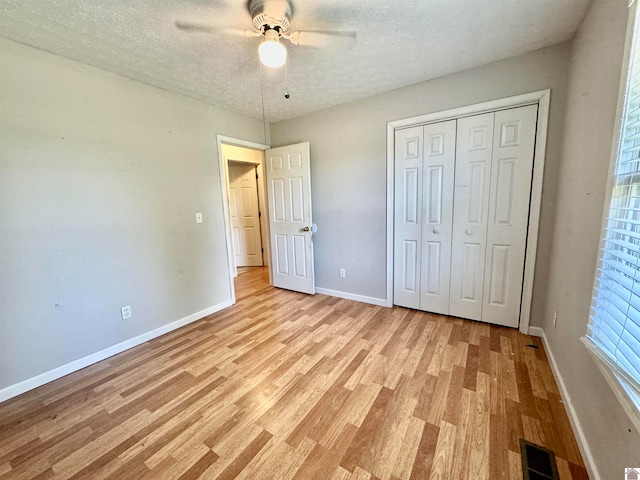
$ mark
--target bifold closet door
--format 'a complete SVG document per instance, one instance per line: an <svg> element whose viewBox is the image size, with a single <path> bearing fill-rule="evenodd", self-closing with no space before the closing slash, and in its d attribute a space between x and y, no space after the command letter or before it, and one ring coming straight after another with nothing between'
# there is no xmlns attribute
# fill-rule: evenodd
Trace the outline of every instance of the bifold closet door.
<svg viewBox="0 0 640 480"><path fill-rule="evenodd" d="M482 317L484 274L492 157L494 121L494 113L480 115L458 119L455 170L451 276L449 314L455 316L479 321Z"/></svg>
<svg viewBox="0 0 640 480"><path fill-rule="evenodd" d="M514 327L518 327L521 301L537 117L537 106L529 106L461 118L397 131L395 141L394 304L411 308Z"/></svg>
<svg viewBox="0 0 640 480"><path fill-rule="evenodd" d="M394 304L415 309L420 309L420 269L421 249L422 181L423 126L396 131L395 137L395 155L394 188L395 192L394 227Z"/></svg>
<svg viewBox="0 0 640 480"><path fill-rule="evenodd" d="M438 313L447 314L449 309L449 294L455 151L456 121L452 120L398 131L395 138L395 203L394 252L394 304Z"/></svg>
<svg viewBox="0 0 640 480"><path fill-rule="evenodd" d="M513 327L518 327L521 303L530 198L537 117L537 105L495 112L495 121L491 176L491 191L489 203L489 222L487 232L487 243L482 321Z"/></svg>
<svg viewBox="0 0 640 480"><path fill-rule="evenodd" d="M449 314L452 226L453 228L454 169L456 154L456 119L424 126L423 138L424 142L422 187L422 229L420 309L441 314Z"/></svg>

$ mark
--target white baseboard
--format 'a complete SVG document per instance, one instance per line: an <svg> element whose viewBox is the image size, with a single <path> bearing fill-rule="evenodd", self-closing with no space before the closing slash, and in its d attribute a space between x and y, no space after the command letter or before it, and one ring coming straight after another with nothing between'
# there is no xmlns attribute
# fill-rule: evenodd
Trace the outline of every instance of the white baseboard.
<svg viewBox="0 0 640 480"><path fill-rule="evenodd" d="M577 440L578 445L582 454L589 477L593 480L599 480L601 479L591 452L576 412L561 374L559 370L552 351L547 340L544 330L540 327L530 326L528 331L530 335L542 338L546 353L548 358L566 408L570 422Z"/></svg>
<svg viewBox="0 0 640 480"><path fill-rule="evenodd" d="M317 293L335 297L347 299L370 304L386 307L387 303L386 299L371 297L345 292L316 287L315 291Z"/></svg>
<svg viewBox="0 0 640 480"><path fill-rule="evenodd" d="M230 306L234 303L231 299L180 319L120 343L48 371L0 390L0 402L2 402L74 372L153 339L191 323Z"/></svg>
<svg viewBox="0 0 640 480"><path fill-rule="evenodd" d="M528 330L528 334L532 336L539 337L544 337L544 331L542 328L534 326L529 326ZM549 350L548 349L546 343L545 344L545 349Z"/></svg>

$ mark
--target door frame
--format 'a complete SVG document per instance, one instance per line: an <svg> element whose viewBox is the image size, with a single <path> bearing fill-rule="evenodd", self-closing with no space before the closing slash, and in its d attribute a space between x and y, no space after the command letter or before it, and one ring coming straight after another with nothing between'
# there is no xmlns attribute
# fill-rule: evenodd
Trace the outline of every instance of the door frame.
<svg viewBox="0 0 640 480"><path fill-rule="evenodd" d="M231 233L231 225L228 198L228 184L229 180L228 171L228 162L225 158L222 151L222 145L224 144L264 151L271 148L269 145L262 144L232 137L216 134L219 170L219 174L225 233L225 240L227 255L230 294L233 305L236 303L235 289L234 280L236 276L236 271ZM266 212L262 212L265 220L265 229L266 243L263 247L266 248L267 258L270 258L269 225L268 208L264 205ZM261 179L263 189L266 188L264 171ZM271 273L271 268L269 268L270 284L272 284Z"/></svg>
<svg viewBox="0 0 640 480"><path fill-rule="evenodd" d="M538 114L535 143L531 197L529 208L529 223L528 227L519 328L520 332L528 334L529 329L539 226L548 125L550 98L550 89L538 91L476 104L388 122L387 127L387 211L386 292L386 307L393 307L394 215L394 193L395 141L395 132L400 129L496 111L530 105L538 105Z"/></svg>

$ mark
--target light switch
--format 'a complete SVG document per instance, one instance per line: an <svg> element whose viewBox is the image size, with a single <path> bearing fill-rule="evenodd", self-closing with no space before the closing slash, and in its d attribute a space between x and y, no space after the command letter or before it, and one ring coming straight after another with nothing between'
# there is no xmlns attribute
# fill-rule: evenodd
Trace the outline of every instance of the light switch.
<svg viewBox="0 0 640 480"><path fill-rule="evenodd" d="M203 223L203 220L202 213L197 213L195 214L196 218L196 223Z"/></svg>

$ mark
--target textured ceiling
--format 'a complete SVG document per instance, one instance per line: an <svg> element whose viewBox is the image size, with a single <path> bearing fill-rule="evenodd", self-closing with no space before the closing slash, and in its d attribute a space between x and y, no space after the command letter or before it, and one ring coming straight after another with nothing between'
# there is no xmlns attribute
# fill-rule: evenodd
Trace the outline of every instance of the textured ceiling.
<svg viewBox="0 0 640 480"><path fill-rule="evenodd" d="M555 44L571 38L584 14L590 0L293 0L292 30L333 30L356 31L356 45L337 48L315 48L286 44L289 54L287 68L290 99L285 99L284 70L264 70L265 111L268 122L283 120ZM0 35L14 40L258 119L262 118L259 63L257 57L258 38L229 37L221 34L189 33L178 30L174 25L175 19L250 29L251 21L245 0L0 0Z"/></svg>

